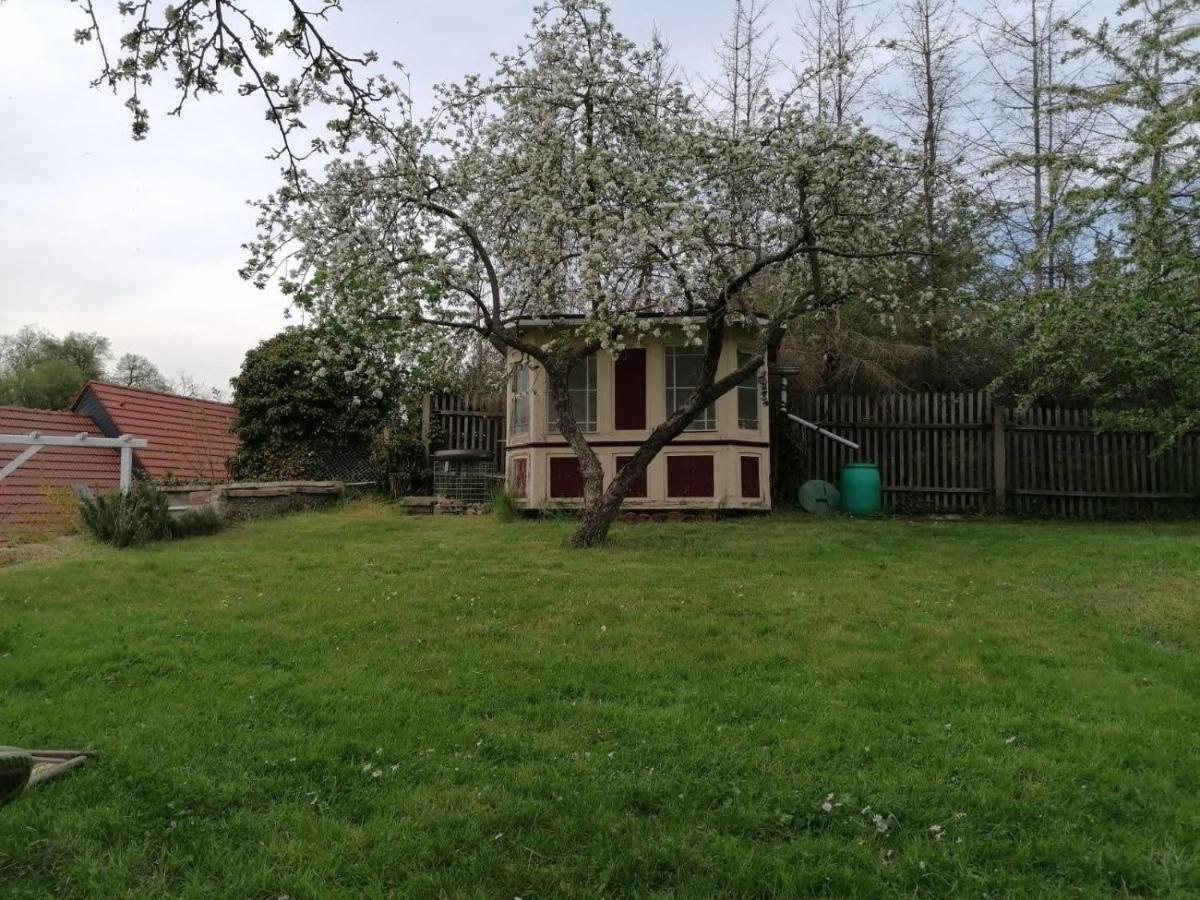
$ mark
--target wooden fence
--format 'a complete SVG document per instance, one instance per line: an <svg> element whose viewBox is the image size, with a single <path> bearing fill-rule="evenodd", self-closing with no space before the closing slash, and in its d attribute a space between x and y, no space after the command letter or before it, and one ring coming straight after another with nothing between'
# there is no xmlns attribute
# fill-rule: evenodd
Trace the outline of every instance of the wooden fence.
<svg viewBox="0 0 1200 900"><path fill-rule="evenodd" d="M807 432L806 476L836 482L843 464L868 460L880 466L886 508L897 511L983 512L1004 511L1020 515L1090 518L1200 515L1200 434L1189 434L1163 455L1152 455L1154 436L1144 432L1097 432L1088 410L1038 406L1020 414L993 403L988 394L979 392L906 394L879 397L819 396L808 405L805 416L861 445L859 452Z"/></svg>
<svg viewBox="0 0 1200 900"><path fill-rule="evenodd" d="M422 429L423 439L429 452L441 449L485 450L491 454L498 467L502 467L505 436L505 398L503 394L480 393L462 394L437 393L427 395L424 402Z"/></svg>

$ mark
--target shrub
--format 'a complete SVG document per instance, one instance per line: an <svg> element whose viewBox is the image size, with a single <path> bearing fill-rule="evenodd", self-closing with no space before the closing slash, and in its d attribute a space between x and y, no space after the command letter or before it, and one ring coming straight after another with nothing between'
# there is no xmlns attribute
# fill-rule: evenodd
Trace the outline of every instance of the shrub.
<svg viewBox="0 0 1200 900"><path fill-rule="evenodd" d="M426 448L415 428L406 422L393 422L380 431L373 442L371 452L372 464L383 474L385 489L394 496L401 497L413 494L427 494L431 488L431 477L426 460Z"/></svg>
<svg viewBox="0 0 1200 900"><path fill-rule="evenodd" d="M498 521L504 523L516 521L521 517L521 510L514 497L502 482L493 491L491 495L491 508L494 518Z"/></svg>
<svg viewBox="0 0 1200 900"><path fill-rule="evenodd" d="M313 368L322 351L322 333L309 328L289 328L247 352L240 374L233 380L238 448L229 463L232 477L237 480L319 479L343 476L338 473L340 459L366 460L373 436L392 413L406 383L395 361L361 347L355 359L382 375L378 391L337 373L318 375L324 368Z"/></svg>
<svg viewBox="0 0 1200 900"><path fill-rule="evenodd" d="M117 547L136 546L167 539L212 534L223 528L224 521L216 511L210 508L199 508L187 511L174 520L170 515L165 495L155 487L147 484L135 484L127 494L116 491L80 501L80 512L85 527L96 539Z"/></svg>
<svg viewBox="0 0 1200 900"><path fill-rule="evenodd" d="M80 507L81 516L86 529L98 540L119 547L141 545L171 537L171 525L166 497L152 485L136 484L126 494L116 491L92 498L86 497L81 500Z"/></svg>

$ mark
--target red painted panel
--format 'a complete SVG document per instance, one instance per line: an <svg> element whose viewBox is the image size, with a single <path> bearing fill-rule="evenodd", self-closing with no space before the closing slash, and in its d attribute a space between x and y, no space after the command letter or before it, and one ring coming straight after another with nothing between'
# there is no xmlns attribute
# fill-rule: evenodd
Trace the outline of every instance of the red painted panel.
<svg viewBox="0 0 1200 900"><path fill-rule="evenodd" d="M632 482L627 497L644 498L648 495L646 471L642 471L644 472ZM615 462L618 473L632 458L632 456L616 456Z"/></svg>
<svg viewBox="0 0 1200 900"><path fill-rule="evenodd" d="M508 487L514 497L527 497L528 465L528 457L517 457L512 460Z"/></svg>
<svg viewBox="0 0 1200 900"><path fill-rule="evenodd" d="M675 498L709 498L714 496L714 457L710 455L672 455L667 457L667 466L668 496Z"/></svg>
<svg viewBox="0 0 1200 900"><path fill-rule="evenodd" d="M614 418L615 428L619 430L637 430L646 428L646 349L626 349L614 362L614 397L615 403Z"/></svg>
<svg viewBox="0 0 1200 900"><path fill-rule="evenodd" d="M741 493L742 498L753 499L761 499L760 474L760 457L743 455L740 459Z"/></svg>
<svg viewBox="0 0 1200 900"><path fill-rule="evenodd" d="M583 497L583 482L578 460L574 457L553 457L549 459L550 467L550 496L560 498Z"/></svg>

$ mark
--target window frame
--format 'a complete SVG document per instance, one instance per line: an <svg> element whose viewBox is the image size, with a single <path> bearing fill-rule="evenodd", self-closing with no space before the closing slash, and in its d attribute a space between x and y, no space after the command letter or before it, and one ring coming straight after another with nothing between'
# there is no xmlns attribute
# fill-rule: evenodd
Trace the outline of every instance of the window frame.
<svg viewBox="0 0 1200 900"><path fill-rule="evenodd" d="M669 417L682 405L682 401L691 396L699 385L697 384L684 387L679 386L676 379L677 357L683 355L699 357L702 366L705 348L683 345L673 345L664 347L664 374L666 413ZM713 432L718 430L717 403L714 401L700 411L696 418L685 427L685 431Z"/></svg>
<svg viewBox="0 0 1200 900"><path fill-rule="evenodd" d="M514 365L511 376L511 400L509 412L509 432L514 435L519 434L529 434L531 429L532 398L532 373L529 365L523 362L519 362ZM518 425L517 412L523 406L524 410L524 422ZM520 383L523 375L524 384L522 389Z"/></svg>
<svg viewBox="0 0 1200 900"><path fill-rule="evenodd" d="M593 353L576 363L568 377L568 393L574 406L575 395L584 395L584 412L590 412L590 419L581 419L577 414L576 419L581 432L586 433L596 433L599 429L598 378L598 367L597 354ZM548 390L547 395L547 433L559 434L553 399ZM582 366L585 384L582 388L571 386L571 380Z"/></svg>
<svg viewBox="0 0 1200 900"><path fill-rule="evenodd" d="M760 430L762 417L761 412L759 375L761 368L735 388L736 395L737 419L738 428L743 430L756 431ZM748 394L752 399L754 414L753 424L745 424L749 419L743 418L742 411L743 398ZM736 367L738 368L757 354L738 348L736 355Z"/></svg>

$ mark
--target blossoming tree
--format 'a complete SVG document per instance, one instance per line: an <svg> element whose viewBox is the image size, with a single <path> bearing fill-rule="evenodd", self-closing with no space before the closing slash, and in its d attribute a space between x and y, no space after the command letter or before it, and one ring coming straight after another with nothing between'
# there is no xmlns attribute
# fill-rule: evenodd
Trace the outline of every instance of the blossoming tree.
<svg viewBox="0 0 1200 900"><path fill-rule="evenodd" d="M395 86L386 79L371 75L369 69L379 59L374 52L347 53L330 43L325 27L343 0L314 0L309 4L288 0L251 4L238 0L185 0L156 7L152 0L67 0L83 15L74 35L75 42L96 48L101 66L91 85L126 93L125 106L131 115L133 139L144 140L151 126L145 93L156 77L166 75L172 84L174 101L169 114L178 116L189 102L218 93L232 81L240 96L258 98L279 138L270 158L284 160L289 176L295 177L304 161L317 153L342 149L357 120L372 117L374 105L388 98ZM316 106L332 112L325 135L301 141L306 109Z"/></svg>
<svg viewBox="0 0 1200 900"><path fill-rule="evenodd" d="M354 122L354 156L334 159L319 177L301 174L260 204L261 218L245 273L261 285L273 277L316 320L404 345L434 330L474 335L503 351L515 351L545 369L558 428L578 458L585 488L575 546L602 543L628 489L658 452L716 398L756 374L764 352L718 379L718 360L725 330L736 321L751 327L763 352L804 314L839 303L909 254L897 210L912 205L913 173L902 153L855 126L823 125L785 101L771 102L733 137L670 70L662 46L638 47L615 30L606 7L596 0L563 0L537 9L527 45L499 60L496 74L440 88L436 113L418 120L403 105L399 115ZM704 351L701 381L689 399L656 426L614 480L605 486L600 463L570 410L567 375L580 360L602 348L617 353L648 326L645 312L688 314L696 319L690 336ZM578 315L575 326L547 343L532 343L518 327L522 318Z"/></svg>

